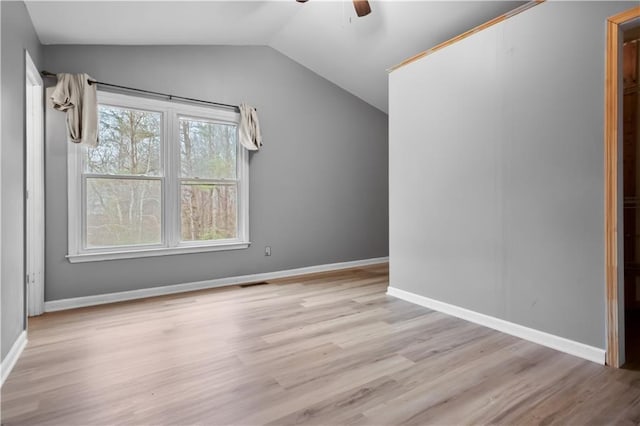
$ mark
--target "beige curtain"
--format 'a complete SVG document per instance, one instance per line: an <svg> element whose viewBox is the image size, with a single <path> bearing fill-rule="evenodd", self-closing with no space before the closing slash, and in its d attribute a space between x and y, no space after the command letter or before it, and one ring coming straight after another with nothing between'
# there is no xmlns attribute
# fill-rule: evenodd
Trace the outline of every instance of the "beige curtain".
<svg viewBox="0 0 640 426"><path fill-rule="evenodd" d="M256 109L243 103L239 106L240 112L239 139L241 144L247 149L252 151L259 150L263 143Z"/></svg>
<svg viewBox="0 0 640 426"><path fill-rule="evenodd" d="M82 143L92 146L97 146L98 142L98 112L96 90L96 84L89 84L90 75L84 74L70 74L62 73L57 75L58 82L51 97L51 100L54 108L60 111L66 112L66 116L68 135L71 142L78 143Z"/></svg>

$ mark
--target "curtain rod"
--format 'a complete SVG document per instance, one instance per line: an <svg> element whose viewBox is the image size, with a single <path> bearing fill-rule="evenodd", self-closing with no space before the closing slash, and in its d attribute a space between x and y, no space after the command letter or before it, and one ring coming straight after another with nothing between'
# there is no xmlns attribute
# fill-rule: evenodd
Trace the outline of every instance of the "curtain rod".
<svg viewBox="0 0 640 426"><path fill-rule="evenodd" d="M164 93L135 88L92 80L87 80L90 85L94 84L126 90L166 97L170 100L174 99L179 100L219 106L239 110L239 106L237 105L228 104L210 101L180 96ZM57 74L43 70L40 75L47 77L57 77Z"/></svg>

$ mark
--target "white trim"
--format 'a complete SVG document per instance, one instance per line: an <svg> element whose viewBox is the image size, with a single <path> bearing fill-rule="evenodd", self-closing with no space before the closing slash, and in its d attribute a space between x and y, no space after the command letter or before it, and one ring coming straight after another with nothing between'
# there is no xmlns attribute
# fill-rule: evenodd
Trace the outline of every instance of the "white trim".
<svg viewBox="0 0 640 426"><path fill-rule="evenodd" d="M312 266L286 270L216 279L157 287L82 297L57 300L45 302L45 312L50 312L77 308L151 297L214 288L295 276L323 272L380 264L388 262L388 257L382 257L368 259Z"/></svg>
<svg viewBox="0 0 640 426"><path fill-rule="evenodd" d="M26 136L25 147L26 151L25 166L25 222L26 232L25 273L27 308L27 314L31 316L40 315L44 310L44 256L45 217L44 188L44 135L43 82L39 72L31 58L29 52L25 50L25 116Z"/></svg>
<svg viewBox="0 0 640 426"><path fill-rule="evenodd" d="M27 333L25 329L18 337L12 346L10 350L0 364L0 371L1 381L0 386L2 386L14 367L27 344Z"/></svg>
<svg viewBox="0 0 640 426"><path fill-rule="evenodd" d="M26 49L25 51L25 69L28 80L34 85L43 86L42 78L29 53Z"/></svg>
<svg viewBox="0 0 640 426"><path fill-rule="evenodd" d="M251 242L235 242L231 243L202 245L195 245L172 247L157 247L146 249L131 249L124 251L103 251L95 253L86 252L81 254L73 255L67 255L66 257L70 263L78 263L111 260L149 257L184 254L245 249L250 246Z"/></svg>
<svg viewBox="0 0 640 426"><path fill-rule="evenodd" d="M2 183L1 172L0 175L0 283L2 279L2 247L4 244L2 241L2 233L1 229L2 219L2 200L4 196L2 189ZM0 84L0 138L1 140L2 128L2 96L2 84ZM0 168L2 168L2 147L4 144L0 143ZM2 64L1 53L0 56L0 72L2 69ZM0 5L0 23L2 22L1 13L2 8ZM1 35L2 31L0 29L0 47L2 44L1 39ZM4 371L0 362L0 372ZM0 388L1 386L4 380L0 380ZM23 317L26 316L23 311ZM0 339L1 341L1 334Z"/></svg>
<svg viewBox="0 0 640 426"><path fill-rule="evenodd" d="M387 291L388 295L446 314L453 316L508 334L563 352L603 365L605 361L605 350L544 332L460 307L409 292L390 286Z"/></svg>
<svg viewBox="0 0 640 426"><path fill-rule="evenodd" d="M82 192L80 174L82 169L81 160L84 147L80 144L67 142L67 195L68 207L67 211L68 247L68 254L73 255L78 253L82 244L82 231L83 226L82 217Z"/></svg>

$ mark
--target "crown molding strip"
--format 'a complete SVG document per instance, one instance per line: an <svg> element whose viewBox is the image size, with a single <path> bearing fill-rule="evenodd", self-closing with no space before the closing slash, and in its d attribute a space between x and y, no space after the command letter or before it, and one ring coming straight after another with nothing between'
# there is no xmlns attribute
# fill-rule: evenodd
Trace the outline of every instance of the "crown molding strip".
<svg viewBox="0 0 640 426"><path fill-rule="evenodd" d="M476 27L450 39L435 46L430 49L419 53L388 69L387 72L390 73L398 69L416 61L433 53L460 41L474 34L508 19L533 7L544 2L546 0L533 0L521 6L482 24Z"/></svg>

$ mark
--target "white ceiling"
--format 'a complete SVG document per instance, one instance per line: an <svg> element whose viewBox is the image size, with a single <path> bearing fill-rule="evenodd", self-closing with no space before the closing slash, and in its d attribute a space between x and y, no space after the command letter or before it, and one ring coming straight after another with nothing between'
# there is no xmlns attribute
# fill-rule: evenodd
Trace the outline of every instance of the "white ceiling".
<svg viewBox="0 0 640 426"><path fill-rule="evenodd" d="M311 0L301 5L293 0L269 1L26 1L27 7L42 44L155 44L268 45L379 109L387 112L387 69L406 58L435 45L520 5L522 1L370 1L372 13L364 18L356 17L350 0Z"/></svg>

